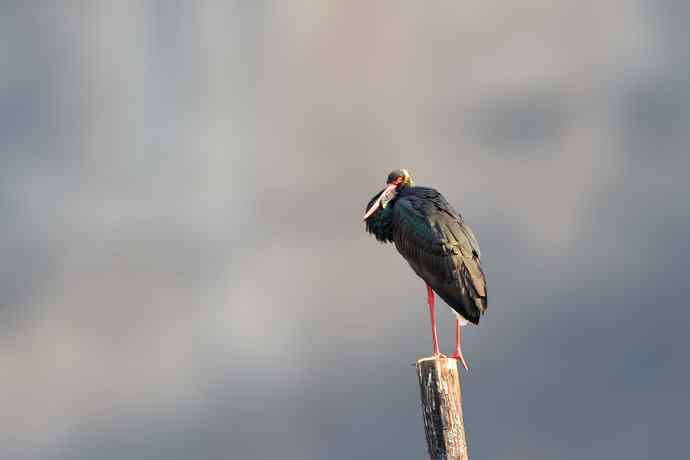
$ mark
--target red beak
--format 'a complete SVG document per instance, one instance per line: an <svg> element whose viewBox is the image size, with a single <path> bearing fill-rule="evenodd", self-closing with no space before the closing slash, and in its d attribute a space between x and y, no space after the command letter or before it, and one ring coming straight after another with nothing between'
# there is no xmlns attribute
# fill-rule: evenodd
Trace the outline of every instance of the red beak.
<svg viewBox="0 0 690 460"><path fill-rule="evenodd" d="M377 199L371 207L366 213L363 218L365 222L370 216L376 212L381 205L381 199L386 195L398 186L395 184L387 184L385 190L381 193Z"/></svg>

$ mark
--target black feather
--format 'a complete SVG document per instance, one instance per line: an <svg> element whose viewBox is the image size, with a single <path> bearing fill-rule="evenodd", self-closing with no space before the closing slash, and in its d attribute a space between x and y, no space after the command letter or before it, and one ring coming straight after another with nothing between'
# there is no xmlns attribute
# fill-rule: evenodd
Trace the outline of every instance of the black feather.
<svg viewBox="0 0 690 460"><path fill-rule="evenodd" d="M487 292L485 276L480 263L480 250L475 236L460 216L438 191L424 187L406 186L399 189L397 196L384 208L378 211L367 220L366 227L379 241L386 242L392 241L400 253L408 262L417 275L424 279L445 302L468 321L477 324L481 315L487 308ZM368 210L380 193L373 197L366 209Z"/></svg>

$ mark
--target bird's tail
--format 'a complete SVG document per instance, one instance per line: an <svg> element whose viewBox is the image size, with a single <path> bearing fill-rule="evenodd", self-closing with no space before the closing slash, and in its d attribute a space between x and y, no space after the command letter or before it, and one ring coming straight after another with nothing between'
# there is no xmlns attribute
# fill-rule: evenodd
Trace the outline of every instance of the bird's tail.
<svg viewBox="0 0 690 460"><path fill-rule="evenodd" d="M468 325L471 324L468 320L463 317L463 316L456 312L456 316L459 321L461 326L463 327Z"/></svg>

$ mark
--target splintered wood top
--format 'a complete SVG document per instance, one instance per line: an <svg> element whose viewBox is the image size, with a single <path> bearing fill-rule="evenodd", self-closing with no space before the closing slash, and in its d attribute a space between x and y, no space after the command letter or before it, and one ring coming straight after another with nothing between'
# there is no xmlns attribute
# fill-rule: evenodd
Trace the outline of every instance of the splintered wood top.
<svg viewBox="0 0 690 460"><path fill-rule="evenodd" d="M455 364L457 364L458 359L444 356L437 357L433 356L422 358L421 358L416 361L420 364L429 361L434 361L438 360L440 362L451 362Z"/></svg>

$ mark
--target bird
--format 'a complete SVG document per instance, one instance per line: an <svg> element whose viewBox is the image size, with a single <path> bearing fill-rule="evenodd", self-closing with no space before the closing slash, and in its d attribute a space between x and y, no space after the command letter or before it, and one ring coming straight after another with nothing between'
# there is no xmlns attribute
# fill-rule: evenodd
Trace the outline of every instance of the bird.
<svg viewBox="0 0 690 460"><path fill-rule="evenodd" d="M480 262L481 253L476 237L460 215L436 189L416 185L407 169L396 169L388 175L384 189L375 194L367 204L364 215L365 229L381 243L393 243L398 251L406 260L417 275L425 282L431 323L434 357L444 356L440 353L436 323L435 294L442 298L456 313L455 352L449 357L458 359L466 370L470 369L461 349L461 328L469 323L477 325L487 309L487 288L485 275Z"/></svg>

